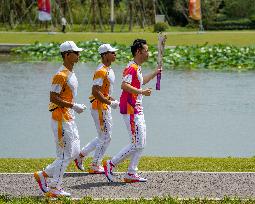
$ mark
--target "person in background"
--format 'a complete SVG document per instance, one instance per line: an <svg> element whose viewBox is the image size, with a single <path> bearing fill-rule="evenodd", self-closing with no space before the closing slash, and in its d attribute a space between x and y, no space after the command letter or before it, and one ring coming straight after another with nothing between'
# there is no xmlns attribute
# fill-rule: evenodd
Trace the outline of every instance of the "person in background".
<svg viewBox="0 0 255 204"><path fill-rule="evenodd" d="M63 15L61 18L62 32L65 33L66 33L65 28L66 30L67 21L65 17Z"/></svg>
<svg viewBox="0 0 255 204"><path fill-rule="evenodd" d="M49 110L52 114L51 124L56 145L56 149L57 159L53 163L49 165L42 171L38 171L34 173L34 177L38 183L39 187L45 194L45 196L49 197L70 196L71 194L64 191L61 187L63 176L68 164L78 156L80 152L80 141L77 127L75 121L74 111L79 114L85 110L86 106L83 104L79 104L74 101L77 94L78 82L74 70L74 64L78 62L79 58L79 54L83 49L77 47L73 41L66 41L60 45L60 50L63 60L63 64L54 76L53 76L50 94L50 99Z"/></svg>

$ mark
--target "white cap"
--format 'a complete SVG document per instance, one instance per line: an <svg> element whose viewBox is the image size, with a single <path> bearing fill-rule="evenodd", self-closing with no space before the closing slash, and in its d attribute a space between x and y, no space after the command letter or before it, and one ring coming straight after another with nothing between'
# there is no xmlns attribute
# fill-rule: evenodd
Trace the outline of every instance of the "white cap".
<svg viewBox="0 0 255 204"><path fill-rule="evenodd" d="M78 47L77 46L73 41L66 41L60 45L60 52L73 51L79 51L77 52L83 51L83 49Z"/></svg>
<svg viewBox="0 0 255 204"><path fill-rule="evenodd" d="M108 52L114 52L118 50L118 49L111 47L111 45L109 44L102 44L99 48L98 50L99 54L105 53Z"/></svg>

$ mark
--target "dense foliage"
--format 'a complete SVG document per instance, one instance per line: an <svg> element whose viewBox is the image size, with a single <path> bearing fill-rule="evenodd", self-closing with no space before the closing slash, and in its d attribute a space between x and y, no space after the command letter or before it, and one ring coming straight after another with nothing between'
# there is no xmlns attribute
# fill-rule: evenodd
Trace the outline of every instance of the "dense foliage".
<svg viewBox="0 0 255 204"><path fill-rule="evenodd" d="M164 59L164 67L167 69L202 69L225 70L242 71L255 69L254 59L255 60L255 47L238 47L230 45L205 45L201 46L198 45L194 46L177 46L173 48L169 47L165 49ZM38 43L17 48L13 50L14 53L20 55L27 60L34 61L49 60L54 61L58 61L62 60L59 51L59 43ZM97 40L81 42L77 44L86 50L80 54L80 62L93 62L97 63L100 61L100 57L97 51L98 47L103 43ZM127 63L132 58L129 46L117 44L112 44L120 50L117 53L117 63ZM150 46L149 57L148 63L151 64L156 65L157 54L157 50L156 46Z"/></svg>
<svg viewBox="0 0 255 204"><path fill-rule="evenodd" d="M198 23L189 18L188 5L188 0L121 0L115 0L115 23L124 27L128 25L131 32L133 25L138 25L143 28L153 25L155 22L155 14L165 15L168 24L174 26L184 26L189 25L197 27ZM52 21L48 23L56 27L60 24L61 16L65 16L69 24L67 25L79 25L82 29L87 31L87 27L91 31L107 31L106 27L109 26L110 12L110 0L51 0L51 9ZM207 25L224 20L232 20L251 19L255 14L255 7L254 0L201 0L202 16L204 27L208 29ZM37 6L37 1L33 0L18 0L14 1L4 0L0 0L0 24L7 29L14 29L20 24L30 25L32 27L38 29L39 22L37 18L38 13ZM247 28L252 29L252 27L248 27Z"/></svg>

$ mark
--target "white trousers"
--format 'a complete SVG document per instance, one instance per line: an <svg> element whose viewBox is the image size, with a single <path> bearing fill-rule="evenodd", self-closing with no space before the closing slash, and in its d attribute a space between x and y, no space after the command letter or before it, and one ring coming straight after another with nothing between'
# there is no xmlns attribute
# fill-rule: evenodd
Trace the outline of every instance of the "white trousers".
<svg viewBox="0 0 255 204"><path fill-rule="evenodd" d="M137 172L138 168L137 168L141 155L146 143L146 126L144 116L143 114L134 114L128 115L130 114L124 114L123 117L124 120L130 137L130 144L125 147L116 155L111 160L114 165L118 165L121 162L128 157L131 157L130 163L128 169L128 173L129 173L133 174Z"/></svg>
<svg viewBox="0 0 255 204"><path fill-rule="evenodd" d="M52 119L51 124L53 132L56 145L56 151L57 159L51 164L46 167L45 171L47 175L51 178L51 181L49 182L49 186L53 188L60 188L65 170L70 162L71 161L79 155L80 151L80 141L77 127L75 122L74 121L64 122L60 121L56 121Z"/></svg>
<svg viewBox="0 0 255 204"><path fill-rule="evenodd" d="M91 152L95 150L94 156L93 157L92 164L97 165L97 166L101 164L103 156L104 156L106 150L109 145L111 140L112 128L112 120L111 109L109 106L109 109L105 110L96 110L91 108L91 114L93 118L98 135L96 138L89 142L86 146L82 148L81 153L82 155L86 156Z"/></svg>

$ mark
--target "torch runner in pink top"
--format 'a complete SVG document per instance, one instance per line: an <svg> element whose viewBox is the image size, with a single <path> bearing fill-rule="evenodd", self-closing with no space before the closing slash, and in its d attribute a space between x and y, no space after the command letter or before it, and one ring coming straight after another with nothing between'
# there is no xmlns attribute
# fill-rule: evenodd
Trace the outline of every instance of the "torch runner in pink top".
<svg viewBox="0 0 255 204"><path fill-rule="evenodd" d="M123 76L121 88L123 89L120 99L120 112L122 115L126 125L130 138L130 143L111 159L104 162L104 166L105 174L109 181L113 182L114 180L112 172L114 167L116 166L126 158L130 157L130 162L127 173L124 177L124 181L128 183L135 182L146 182L147 179L140 177L137 173L139 160L146 143L146 126L144 118L142 102L143 96L150 96L152 91L150 88L142 88L142 85L146 84L156 76L161 71L161 67L157 67L153 72L143 77L141 65L147 60L149 56L148 51L148 46L145 40L141 39L136 39L131 47L131 51L134 58L126 67L123 72Z"/></svg>

